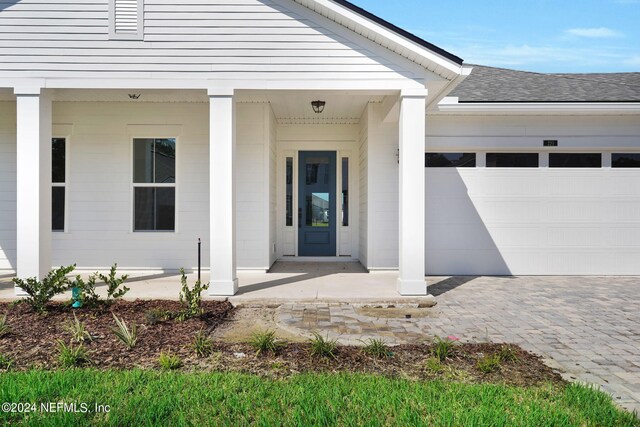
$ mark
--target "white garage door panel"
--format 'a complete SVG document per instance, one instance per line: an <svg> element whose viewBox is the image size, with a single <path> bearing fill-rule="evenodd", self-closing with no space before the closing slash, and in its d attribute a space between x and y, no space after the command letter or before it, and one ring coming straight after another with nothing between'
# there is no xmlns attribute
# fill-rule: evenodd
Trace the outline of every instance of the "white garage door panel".
<svg viewBox="0 0 640 427"><path fill-rule="evenodd" d="M426 169L426 274L437 275L636 275L640 274L640 171L608 169L502 169L476 168L464 169Z"/></svg>

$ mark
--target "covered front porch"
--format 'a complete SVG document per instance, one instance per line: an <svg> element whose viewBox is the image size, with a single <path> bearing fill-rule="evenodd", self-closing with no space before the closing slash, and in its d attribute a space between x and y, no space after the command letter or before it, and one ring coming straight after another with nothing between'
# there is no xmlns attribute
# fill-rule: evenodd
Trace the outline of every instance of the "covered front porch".
<svg viewBox="0 0 640 427"><path fill-rule="evenodd" d="M293 259L310 254L300 253L303 203L301 153L335 153L331 197L338 202L313 219L326 224L334 223L332 252L298 265L309 279L322 278L323 260L346 260L358 263L357 282L367 284L367 290L351 284L352 275L330 282L316 281L295 290L303 299L327 295L367 298L367 294L426 295L424 240L415 236L424 236L424 144L426 89L368 90L248 90L52 89L20 87L2 91L4 116L2 144L10 154L15 149L15 161L8 157L5 167L16 175L7 177L3 190L9 202L4 211L15 211L14 234L9 230L0 243L5 258L3 271L22 277L44 277L52 266L76 264L79 272L102 270L117 262L121 271L154 275L175 273L181 267L193 272L196 267L195 241L202 239L202 266L211 282L210 295L219 297L267 291L290 295L288 284L305 282L294 273L277 272L261 277L279 259ZM137 142L159 139L173 143L172 168L165 183L137 181L139 164ZM153 224L166 224L156 229L138 229L138 188L169 188L173 195L170 221L153 218ZM64 178L57 182L51 140L64 140ZM63 220L51 214L57 189L63 188ZM324 100L326 108L319 114L311 108L311 100ZM162 282L156 281L143 291L148 298ZM296 176L289 182L289 165Z"/></svg>

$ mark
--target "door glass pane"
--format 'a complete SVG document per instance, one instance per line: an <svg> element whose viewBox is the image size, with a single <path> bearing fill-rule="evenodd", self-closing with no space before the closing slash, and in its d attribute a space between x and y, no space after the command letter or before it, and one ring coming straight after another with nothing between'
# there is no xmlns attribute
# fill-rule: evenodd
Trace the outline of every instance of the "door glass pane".
<svg viewBox="0 0 640 427"><path fill-rule="evenodd" d="M66 165L65 162L65 148L66 142L64 138L52 138L52 183L64 183L66 171L65 170Z"/></svg>
<svg viewBox="0 0 640 427"><path fill-rule="evenodd" d="M311 215L307 215L307 225L310 225L314 227L328 227L330 223L330 214L329 210L330 198L330 193L312 193L309 199L311 203L310 211Z"/></svg>
<svg viewBox="0 0 640 427"><path fill-rule="evenodd" d="M348 158L342 158L342 226L349 226L349 201L348 197L349 179L349 165Z"/></svg>
<svg viewBox="0 0 640 427"><path fill-rule="evenodd" d="M175 228L175 188L156 188L156 198L155 202L156 210L156 230L163 231L173 231Z"/></svg>
<svg viewBox="0 0 640 427"><path fill-rule="evenodd" d="M476 153L425 153L425 166L430 168L433 167L476 167Z"/></svg>
<svg viewBox="0 0 640 427"><path fill-rule="evenodd" d="M602 166L601 159L601 153L549 153L549 167L554 168L599 168Z"/></svg>
<svg viewBox="0 0 640 427"><path fill-rule="evenodd" d="M305 161L306 165L306 185L312 185L320 183L325 184L329 184L330 172L330 161L328 157L307 157Z"/></svg>
<svg viewBox="0 0 640 427"><path fill-rule="evenodd" d="M65 213L65 187L52 187L52 231L64 231Z"/></svg>
<svg viewBox="0 0 640 427"><path fill-rule="evenodd" d="M134 196L135 200L134 207L134 231L149 231L154 230L154 218L155 214L154 209L154 188L138 187L134 189Z"/></svg>
<svg viewBox="0 0 640 427"><path fill-rule="evenodd" d="M286 226L293 226L293 157L287 157L286 160Z"/></svg>
<svg viewBox="0 0 640 427"><path fill-rule="evenodd" d="M640 168L640 153L612 153L612 168Z"/></svg>
<svg viewBox="0 0 640 427"><path fill-rule="evenodd" d="M175 183L175 139L156 139L155 142L154 155L155 163L154 167L155 171L155 183Z"/></svg>
<svg viewBox="0 0 640 427"><path fill-rule="evenodd" d="M153 153L154 139L134 139L134 183L153 183Z"/></svg>

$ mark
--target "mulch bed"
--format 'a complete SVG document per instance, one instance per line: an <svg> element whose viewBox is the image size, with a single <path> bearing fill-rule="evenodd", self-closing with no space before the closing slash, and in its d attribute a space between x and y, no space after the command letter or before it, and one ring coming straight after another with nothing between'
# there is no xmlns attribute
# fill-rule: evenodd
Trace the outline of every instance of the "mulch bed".
<svg viewBox="0 0 640 427"><path fill-rule="evenodd" d="M12 369L23 370L32 368L57 369L57 340L71 343L71 337L65 330L65 324L73 320L74 312L94 338L84 344L89 351L93 367L100 369L115 368L158 368L158 357L162 351L169 351L180 356L184 363L183 371L235 371L275 377L284 377L303 372L343 372L374 373L389 376L418 379L441 379L480 383L502 383L526 386L545 383L563 383L560 375L542 363L539 357L512 345L518 361L501 363L499 370L486 374L477 369L476 363L482 356L498 354L502 344L458 344L437 372L427 367L426 362L431 356L431 346L422 344L391 347L391 356L380 360L365 353L360 346L339 346L333 358L311 357L309 343L288 343L275 354L257 354L251 346L245 343L228 343L215 341L212 356L198 359L191 347L194 335L202 330L209 333L233 315L234 309L229 302L204 301L202 306L205 312L202 316L184 321L170 320L150 323L147 312L153 310L180 311L180 302L159 300L139 301L132 302L119 301L109 307L74 310L63 304L50 304L46 315L35 314L27 304L13 305L0 302L0 316L6 313L13 333L0 339L0 352L14 360ZM115 325L112 313L130 324L135 322L138 326L138 344L130 351L111 333Z"/></svg>

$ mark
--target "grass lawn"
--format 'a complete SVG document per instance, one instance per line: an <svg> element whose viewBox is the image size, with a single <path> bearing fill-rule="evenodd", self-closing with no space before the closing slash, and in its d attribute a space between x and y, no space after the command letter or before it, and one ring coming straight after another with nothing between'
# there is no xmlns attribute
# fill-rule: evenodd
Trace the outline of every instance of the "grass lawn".
<svg viewBox="0 0 640 427"><path fill-rule="evenodd" d="M198 426L239 425L394 425L477 426L640 426L640 421L631 414L618 410L607 395L578 385L533 387L525 388L486 384L468 384L435 381L430 382L395 379L374 375L350 374L303 374L284 379L274 379L236 373L197 373L126 370L118 371L71 370L11 372L0 374L0 402L36 403L37 412L29 414L8 414L0 411L0 422L39 426L76 425L194 425ZM79 411L83 402L91 409L97 404L110 406L110 413L41 413L40 402L77 403Z"/></svg>

